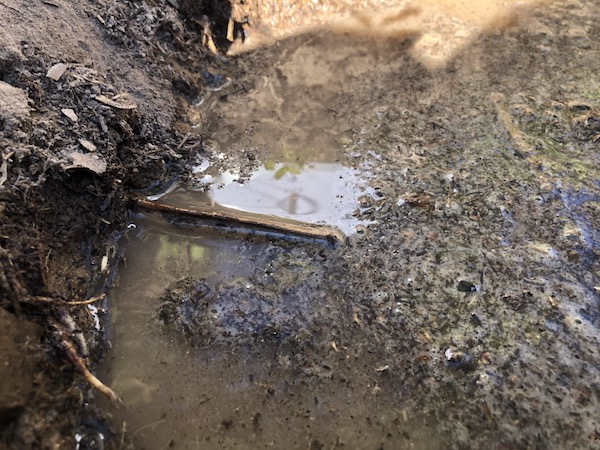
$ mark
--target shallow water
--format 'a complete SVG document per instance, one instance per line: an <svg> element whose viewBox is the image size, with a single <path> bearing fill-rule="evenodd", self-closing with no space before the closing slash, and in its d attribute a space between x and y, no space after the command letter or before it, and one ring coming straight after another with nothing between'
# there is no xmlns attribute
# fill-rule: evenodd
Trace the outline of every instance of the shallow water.
<svg viewBox="0 0 600 450"><path fill-rule="evenodd" d="M441 439L430 427L433 419L416 417L390 398L383 398L372 394L378 382L371 376L340 389L334 389L328 381L308 388L298 378L298 368L289 359L285 340L268 341L259 346L239 344L232 347L225 342L208 342L205 348L190 347L180 335L166 330L158 318L160 298L166 288L184 276L201 277L209 285L236 283L257 271L263 271L278 254L289 250L258 241L245 241L212 233L166 226L162 221L150 218L136 220L139 226L128 234L127 264L119 267L120 283L111 291L111 340L113 347L101 376L110 381L125 403L123 407L113 411L114 423L125 427L130 433L136 448L244 448L269 447L306 448L322 442L336 442L347 445L372 446L386 439L400 439L412 448L440 448ZM395 437L374 436L363 431L364 424L392 425L399 431ZM234 337L252 332L245 328L234 329L224 322L217 325L220 331ZM277 316L269 316L269 321L278 320ZM279 320L287 320L285 311Z"/></svg>

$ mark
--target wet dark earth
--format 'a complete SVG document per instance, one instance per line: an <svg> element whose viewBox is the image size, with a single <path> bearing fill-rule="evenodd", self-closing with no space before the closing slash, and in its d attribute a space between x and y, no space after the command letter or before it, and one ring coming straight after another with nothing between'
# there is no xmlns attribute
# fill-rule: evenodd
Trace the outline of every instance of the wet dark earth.
<svg viewBox="0 0 600 450"><path fill-rule="evenodd" d="M119 245L126 250L118 271L120 281L110 294L109 338L113 347L104 363L103 376L123 398L125 406L112 412L114 428L128 430L136 448L534 448L598 448L600 444L600 261L600 59L600 6L591 1L553 3L524 16L506 30L484 32L440 68L427 69L413 53L417 35L381 38L326 32L299 35L237 58L246 76L217 85L189 110L198 132L208 132L196 168L158 201L188 208L213 202L242 209L337 226L347 234L347 241L337 245L247 232L136 212ZM336 167L324 184L310 171L320 164ZM316 218L306 211L324 211Z"/></svg>

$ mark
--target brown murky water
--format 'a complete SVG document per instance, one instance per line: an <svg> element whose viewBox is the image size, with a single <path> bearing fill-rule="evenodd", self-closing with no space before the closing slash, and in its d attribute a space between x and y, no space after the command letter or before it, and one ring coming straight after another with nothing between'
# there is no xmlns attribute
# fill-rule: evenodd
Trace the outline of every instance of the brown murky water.
<svg viewBox="0 0 600 450"><path fill-rule="evenodd" d="M595 398L587 383L597 377L597 267L598 162L586 143L561 146L573 140L572 124L584 123L593 135L595 125L586 118L600 85L591 70L574 82L541 65L530 69L530 59L545 52L562 64L566 58L547 43L559 18L529 22L525 10L504 2L404 2L388 24L382 17L349 16L345 25L363 23L369 37L321 32L298 36L246 56L247 80L218 85L189 113L207 140L207 158L199 162L190 181L161 196L163 202L190 208L214 203L248 211L338 226L350 237L348 248L339 249L172 223L152 215L134 218L136 228L128 232L126 260L119 268L120 283L111 291L111 350L103 376L124 399L124 408L113 411L115 423L127 426L137 448L441 448L465 448L473 442L520 448L537 439L547 443L576 429L570 419L593 439ZM207 330L178 333L161 314L161 296L185 277L194 278L194 288L212 293L184 297L176 307L189 309L182 326L204 324ZM497 33L499 23L515 25L512 36ZM385 25L387 38L374 38L369 29ZM585 51L593 45L577 35L573 45ZM441 68L468 47L455 66L445 72ZM491 48L504 58L497 66ZM586 198L575 206L572 195ZM208 308L193 310L208 299ZM524 39L514 30L527 29ZM547 130L559 130L549 140Z"/></svg>
<svg viewBox="0 0 600 450"><path fill-rule="evenodd" d="M361 379L355 379L344 388L335 389L328 383L308 388L300 381L285 349L285 341L267 342L260 346L207 344L208 348L192 348L176 333L165 331L158 318L159 299L166 287L185 276L201 277L209 284L232 283L266 267L279 250L264 242L245 241L209 232L170 227L160 220L137 220L138 227L131 232L126 256L127 264L119 268L120 282L111 294L111 339L113 346L104 375L125 402L123 408L113 411L115 423L123 424L131 434L136 448L160 449L170 447L190 449L205 448L307 448L326 441L354 447L370 447L379 443L383 438L364 429L393 426L409 448L442 448L441 439L431 427L431 419L415 417L392 398L373 395L379 388L373 369ZM221 330L233 336L254 331L222 324ZM285 312L279 316L270 316L268 320L286 322ZM360 365L375 365L375 361L360 361Z"/></svg>

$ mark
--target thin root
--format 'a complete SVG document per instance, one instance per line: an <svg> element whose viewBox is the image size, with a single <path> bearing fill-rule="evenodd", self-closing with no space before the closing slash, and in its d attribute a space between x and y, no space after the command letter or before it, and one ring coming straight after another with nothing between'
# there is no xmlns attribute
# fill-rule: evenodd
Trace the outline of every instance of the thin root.
<svg viewBox="0 0 600 450"><path fill-rule="evenodd" d="M0 5L4 6L9 9L14 11L20 14L23 14L22 11L17 8L7 4L2 1L0 1Z"/></svg>
<svg viewBox="0 0 600 450"><path fill-rule="evenodd" d="M20 308L19 299L27 296L27 291L24 289L19 277L18 273L13 263L10 255L4 248L0 247L0 285L8 294L8 296L12 303L14 310L17 315L20 315Z"/></svg>
<svg viewBox="0 0 600 450"><path fill-rule="evenodd" d="M74 344L63 338L61 344L67 356L72 363L82 374L86 380L91 385L97 390L106 396L115 406L119 406L123 402L114 391L104 384L89 371L81 358L77 354Z"/></svg>
<svg viewBox="0 0 600 450"><path fill-rule="evenodd" d="M88 305L96 302L101 301L106 297L106 294L102 294L100 295L86 300L80 301L66 301L49 297L40 296L32 297L25 299L25 301L39 302L44 303L50 303L65 306L73 306Z"/></svg>

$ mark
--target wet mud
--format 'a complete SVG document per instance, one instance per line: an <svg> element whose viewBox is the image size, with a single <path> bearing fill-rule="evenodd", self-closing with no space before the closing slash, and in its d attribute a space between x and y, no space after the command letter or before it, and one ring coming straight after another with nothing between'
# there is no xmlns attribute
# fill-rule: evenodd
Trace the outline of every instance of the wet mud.
<svg viewBox="0 0 600 450"><path fill-rule="evenodd" d="M598 405L599 272L598 259L598 143L597 28L590 20L597 8L591 1L573 5L558 2L533 12L506 30L484 33L443 67L432 71L413 56L417 35L385 39L324 32L296 36L238 58L246 76L210 94L189 112L199 131L209 130L205 148L212 165L237 177L236 195L258 195L251 187L252 175L260 164L336 161L368 175L369 191L349 213L368 225L348 232L347 243L335 249L265 237L234 238L232 234L221 235L220 256L205 253L201 229L139 224L144 244L130 243L133 257L144 261L144 270L129 259L111 301L136 312L119 313L114 320L113 361L107 363L107 378L131 384L130 399L142 388L147 403L113 412L119 423L135 424L134 443L151 447L159 439L178 447L244 448L248 446L398 448L593 448L599 440ZM144 305L129 300L152 280ZM163 250L174 236L186 250ZM166 275L164 261L156 263L166 251L172 258ZM150 352L143 351L140 336L153 342ZM566 23L583 27L576 37ZM149 403L163 409L148 416ZM212 192L219 197L217 181Z"/></svg>
<svg viewBox="0 0 600 450"><path fill-rule="evenodd" d="M492 15L457 9L447 1L435 12L406 3L395 14L351 15L334 28L321 29L323 5L315 5L313 19L290 24L280 7L262 25L254 3L203 4L157 0L139 5L98 1L77 5L35 5L15 0L0 2L2 51L0 55L0 288L2 336L3 391L15 394L0 396L1 442L11 448L498 448L596 448L599 442L600 230L600 87L598 5L593 0L542 2ZM139 211L128 200L130 193L185 207L215 204L340 227L348 238L340 245L239 230L226 223L207 224ZM66 357L59 335L60 323L74 323L68 336L94 372L124 400L117 410L90 388ZM106 301L79 309L63 303L107 291ZM247 51L263 28L276 42ZM336 167L322 185L310 168ZM314 208L329 214L310 216ZM230 48L237 56L222 56Z"/></svg>

